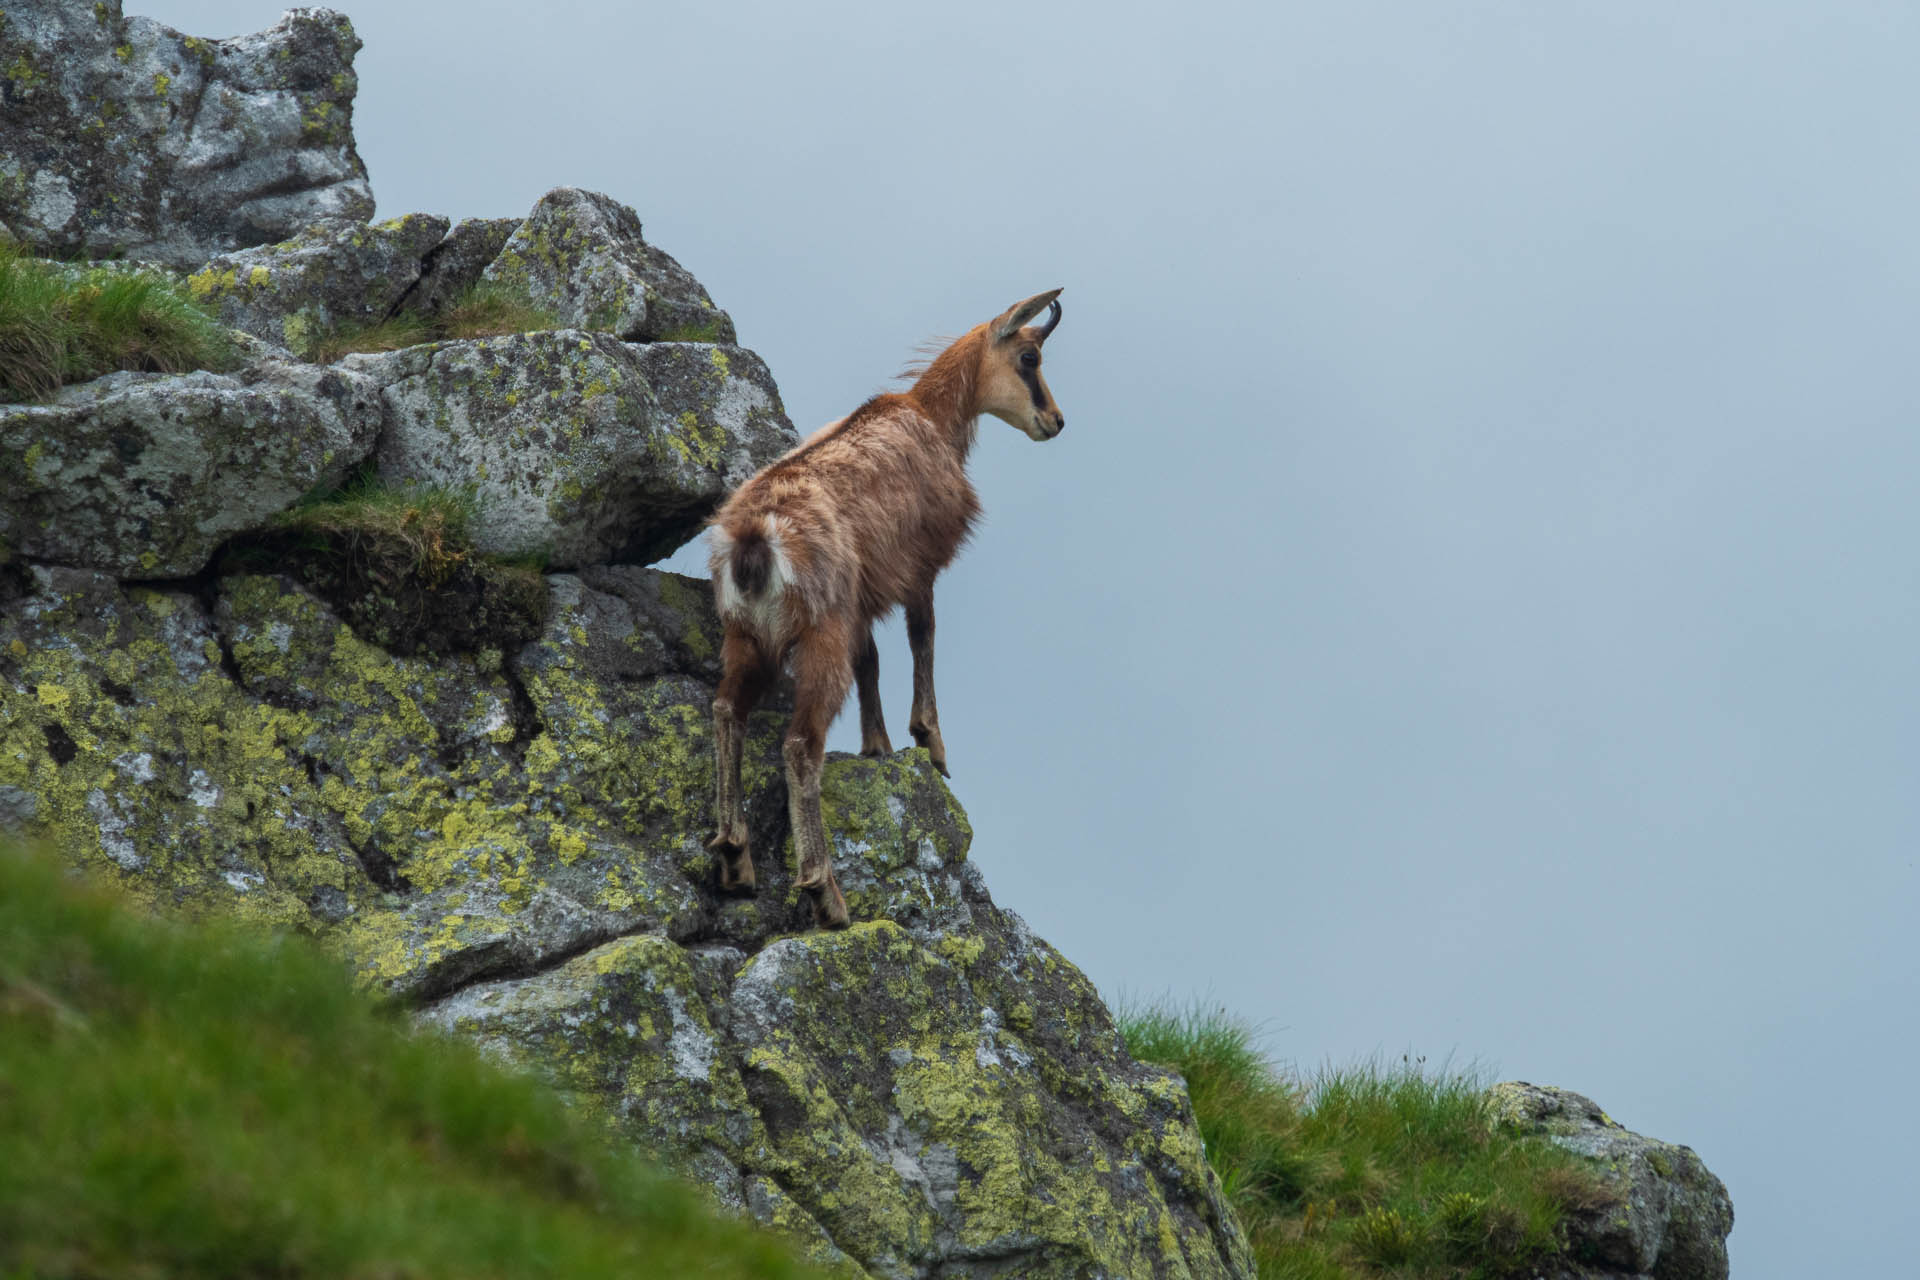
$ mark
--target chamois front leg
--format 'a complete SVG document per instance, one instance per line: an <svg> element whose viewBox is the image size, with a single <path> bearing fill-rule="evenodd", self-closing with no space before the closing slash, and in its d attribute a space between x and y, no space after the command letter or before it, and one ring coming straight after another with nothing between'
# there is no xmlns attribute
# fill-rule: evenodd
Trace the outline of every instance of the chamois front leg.
<svg viewBox="0 0 1920 1280"><path fill-rule="evenodd" d="M940 730L934 689L933 666L935 624L931 588L906 605L906 614L908 633L914 664L912 709L908 726L917 744L928 750L934 767L944 776L950 776Z"/></svg>
<svg viewBox="0 0 1920 1280"><path fill-rule="evenodd" d="M706 846L718 858L718 883L723 893L751 896L757 886L744 811L741 778L742 757L749 715L770 684L776 671L749 636L730 627L723 642L724 675L713 704L715 753L715 833Z"/></svg>
<svg viewBox="0 0 1920 1280"><path fill-rule="evenodd" d="M844 625L821 624L799 642L793 657L796 710L783 745L789 796L790 824L798 862L795 886L807 892L813 901L816 925L837 930L850 923L846 903L833 871L820 803L820 780L827 729L844 701L851 681L852 635Z"/></svg>
<svg viewBox="0 0 1920 1280"><path fill-rule="evenodd" d="M892 749L885 725L878 684L878 657L872 629L869 625L862 640L857 643L853 660L853 670L858 694L862 738L861 755L869 757L879 757L892 754Z"/></svg>

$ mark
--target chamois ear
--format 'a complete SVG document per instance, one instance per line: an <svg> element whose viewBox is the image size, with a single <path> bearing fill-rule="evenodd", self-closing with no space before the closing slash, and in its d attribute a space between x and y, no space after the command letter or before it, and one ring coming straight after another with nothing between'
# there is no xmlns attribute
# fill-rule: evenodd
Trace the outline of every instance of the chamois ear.
<svg viewBox="0 0 1920 1280"><path fill-rule="evenodd" d="M1004 340L1011 337L1058 297L1063 289L1057 288L1029 298L1012 306L988 326L995 340Z"/></svg>

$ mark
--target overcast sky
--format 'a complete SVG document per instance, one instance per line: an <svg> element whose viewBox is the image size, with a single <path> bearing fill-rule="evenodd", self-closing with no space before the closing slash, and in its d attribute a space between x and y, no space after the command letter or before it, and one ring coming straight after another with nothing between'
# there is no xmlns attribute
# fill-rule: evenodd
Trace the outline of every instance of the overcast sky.
<svg viewBox="0 0 1920 1280"><path fill-rule="evenodd" d="M355 124L382 214L520 215L551 186L587 186L636 206L652 239L697 274L772 368L802 431L847 412L932 335L958 332L1039 289L1066 287L1047 372L1070 429L1043 445L989 420L973 468L989 518L938 594L942 728L990 886L1113 995L1204 995L1267 1026L1271 1052L1302 1067L1405 1052L1586 1092L1630 1128L1694 1147L1732 1190L1734 1273L1745 1280L1910 1272L1920 988L1920 581L1914 306L1920 295L1920 10L1909 4L1583 2L940 5L434 3L349 6L364 41ZM279 4L129 0L129 9L207 37L270 26ZM906 742L908 650L896 623L881 648L893 740Z"/></svg>

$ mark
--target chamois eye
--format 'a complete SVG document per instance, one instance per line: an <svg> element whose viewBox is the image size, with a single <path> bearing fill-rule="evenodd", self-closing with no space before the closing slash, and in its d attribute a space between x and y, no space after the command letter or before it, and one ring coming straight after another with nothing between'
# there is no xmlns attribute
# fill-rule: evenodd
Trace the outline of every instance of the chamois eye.
<svg viewBox="0 0 1920 1280"><path fill-rule="evenodd" d="M1040 358L1038 352L1031 350L1027 350L1020 353L1019 361L1022 367L1030 369L1037 368L1040 363Z"/></svg>

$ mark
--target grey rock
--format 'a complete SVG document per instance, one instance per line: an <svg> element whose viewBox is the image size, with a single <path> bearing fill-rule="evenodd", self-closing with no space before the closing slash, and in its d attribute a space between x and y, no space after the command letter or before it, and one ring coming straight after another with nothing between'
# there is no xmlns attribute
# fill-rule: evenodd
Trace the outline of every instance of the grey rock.
<svg viewBox="0 0 1920 1280"><path fill-rule="evenodd" d="M559 188L543 196L485 271L483 277L527 299L533 306L553 314L562 326L610 332L627 341L691 341L731 344L736 340L732 320L716 306L698 281L669 255L645 242L637 213L607 196L575 188Z"/></svg>
<svg viewBox="0 0 1920 1280"><path fill-rule="evenodd" d="M38 809L37 799L29 792L19 787L0 786L0 830L17 830L23 827L35 817Z"/></svg>
<svg viewBox="0 0 1920 1280"><path fill-rule="evenodd" d="M353 57L361 45L346 17L327 9L295 9L268 31L226 40L194 39L149 19L123 16L121 0L29 0L7 4L0 27L0 217L18 238L48 256L125 254L191 268L217 252L281 240L315 221L365 221L375 205L352 135Z"/></svg>
<svg viewBox="0 0 1920 1280"><path fill-rule="evenodd" d="M381 418L377 385L360 375L324 369L268 355L229 375L204 371L178 375L120 373L60 390L48 403L0 407L0 536L22 557L141 578L183 577L201 571L223 538L258 527L317 485L337 484L371 451Z"/></svg>
<svg viewBox="0 0 1920 1280"><path fill-rule="evenodd" d="M467 218L457 223L423 260L420 277L399 304L403 308L430 317L439 315L444 309L481 281L483 272L493 262L523 220L511 218Z"/></svg>
<svg viewBox="0 0 1920 1280"><path fill-rule="evenodd" d="M606 333L560 330L428 345L394 353L348 356L339 367L368 375L381 384L386 416L377 462L382 479L472 489L478 502L474 543L485 553L545 555L553 567L658 559L686 542L731 488L798 442L769 373L756 355L740 348L687 344L627 344Z"/></svg>
<svg viewBox="0 0 1920 1280"><path fill-rule="evenodd" d="M1658 1280L1727 1280L1729 1265L1725 1241L1733 1226L1733 1209L1725 1187L1690 1148L1651 1139L1623 1128L1587 1097L1567 1090L1509 1081L1495 1086L1489 1094L1496 1119L1514 1132L1540 1136L1597 1162L1618 1200L1614 1206L1577 1215L1571 1225L1569 1256L1582 1265L1567 1274L1584 1276L1615 1275L1650 1276Z"/></svg>
<svg viewBox="0 0 1920 1280"><path fill-rule="evenodd" d="M449 220L435 215L413 214L372 225L338 224L311 226L287 241L215 257L186 280L190 294L214 309L223 323L296 352L334 326L371 324L388 318L421 276L422 260L446 235Z"/></svg>

